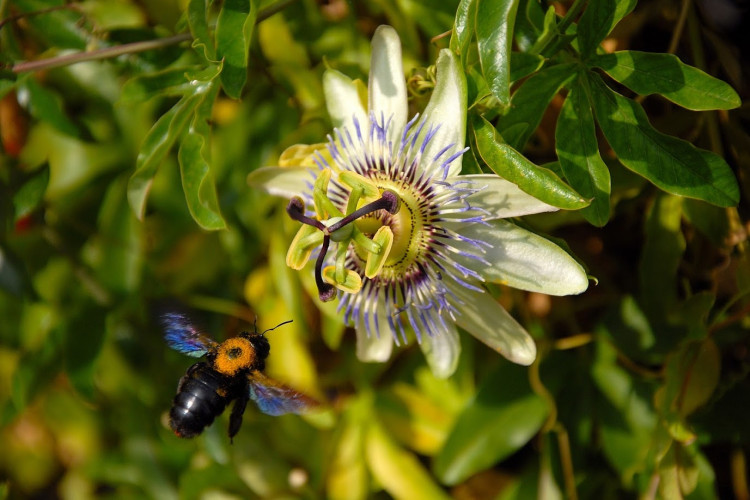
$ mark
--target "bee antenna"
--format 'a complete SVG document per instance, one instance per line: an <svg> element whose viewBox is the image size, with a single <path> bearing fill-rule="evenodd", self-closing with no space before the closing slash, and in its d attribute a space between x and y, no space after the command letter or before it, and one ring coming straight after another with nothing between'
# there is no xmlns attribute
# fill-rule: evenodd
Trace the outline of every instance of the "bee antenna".
<svg viewBox="0 0 750 500"><path fill-rule="evenodd" d="M286 324L291 323L294 321L292 320L288 320L279 324L272 328L270 328L261 333L261 335L263 335L267 332L274 330L279 327ZM257 332L257 327L256 329L256 334Z"/></svg>

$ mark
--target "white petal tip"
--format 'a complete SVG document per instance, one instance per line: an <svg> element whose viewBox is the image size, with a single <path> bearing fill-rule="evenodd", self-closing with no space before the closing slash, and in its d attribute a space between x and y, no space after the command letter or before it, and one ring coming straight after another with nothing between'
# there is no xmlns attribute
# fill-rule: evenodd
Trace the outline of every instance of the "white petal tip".
<svg viewBox="0 0 750 500"><path fill-rule="evenodd" d="M506 352L500 353L507 359L512 362L524 366L530 366L536 359L537 351L533 340L530 340L529 344L526 349L518 349L513 352L505 353Z"/></svg>
<svg viewBox="0 0 750 500"><path fill-rule="evenodd" d="M393 340L390 334L384 334L379 337L375 336L367 337L365 333L357 330L357 345L356 350L357 358L363 362L367 362L378 363L388 361L391 355L393 346Z"/></svg>

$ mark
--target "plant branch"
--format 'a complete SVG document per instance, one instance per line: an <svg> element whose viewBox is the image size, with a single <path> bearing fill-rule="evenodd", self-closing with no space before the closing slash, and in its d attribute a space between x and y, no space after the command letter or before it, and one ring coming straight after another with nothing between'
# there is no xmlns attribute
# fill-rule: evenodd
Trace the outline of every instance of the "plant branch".
<svg viewBox="0 0 750 500"><path fill-rule="evenodd" d="M89 61L105 59L161 48L187 41L192 40L192 35L189 33L183 33L166 38L130 43L87 52L83 52L33 61L22 62L12 66L11 69L15 74L54 68Z"/></svg>
<svg viewBox="0 0 750 500"><path fill-rule="evenodd" d="M89 61L107 59L128 54L132 54L149 50L158 49L188 41L194 39L190 33L183 33L164 38L130 43L86 52L82 52L32 61L26 61L15 64L8 69L17 74L28 72L44 70ZM259 13L256 20L256 24L274 15L297 0L282 0L268 7Z"/></svg>

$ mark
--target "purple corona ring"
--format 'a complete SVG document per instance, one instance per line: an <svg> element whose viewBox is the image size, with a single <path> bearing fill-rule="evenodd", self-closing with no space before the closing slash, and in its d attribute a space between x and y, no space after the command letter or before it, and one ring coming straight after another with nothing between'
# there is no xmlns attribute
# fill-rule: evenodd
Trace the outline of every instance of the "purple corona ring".
<svg viewBox="0 0 750 500"><path fill-rule="evenodd" d="M249 183L290 199L286 212L302 224L287 253L287 265L302 271L312 259L319 298L324 301L338 298L338 310L358 334L357 354L364 361L383 361L389 359L393 346L414 339L419 343L434 374L445 378L454 372L460 351L457 326L468 332L514 362L527 365L535 361L536 349L533 339L484 289L485 282L498 282L522 289L556 295L579 294L588 287L587 275L580 265L558 245L502 219L556 210L494 174L460 175L466 123L466 95L464 74L456 57L448 50L442 50L436 63L437 80L430 102L422 113L407 121L407 99L399 39L393 27L381 26L374 35L366 107L360 99L362 93L359 84L333 69L326 72L323 82L330 115L336 127L325 145L294 146L283 154L279 167L265 167L250 174Z"/></svg>

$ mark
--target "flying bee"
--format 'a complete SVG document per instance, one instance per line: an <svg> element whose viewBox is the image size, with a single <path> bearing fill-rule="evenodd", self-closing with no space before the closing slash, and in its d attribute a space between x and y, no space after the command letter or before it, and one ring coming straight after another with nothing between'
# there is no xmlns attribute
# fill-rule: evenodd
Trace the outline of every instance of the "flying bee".
<svg viewBox="0 0 750 500"><path fill-rule="evenodd" d="M220 415L231 401L235 401L231 412L228 433L230 440L236 435L242 425L242 419L248 400L253 400L262 412L274 416L289 413L301 413L317 405L316 401L264 375L265 363L270 351L270 345L264 334L291 321L287 321L261 333L243 331L237 336L218 343L198 330L185 314L170 311L162 316L166 343L173 349L192 357L205 357L205 361L194 363L181 379L170 412L170 426L178 437L189 438L198 435Z"/></svg>

